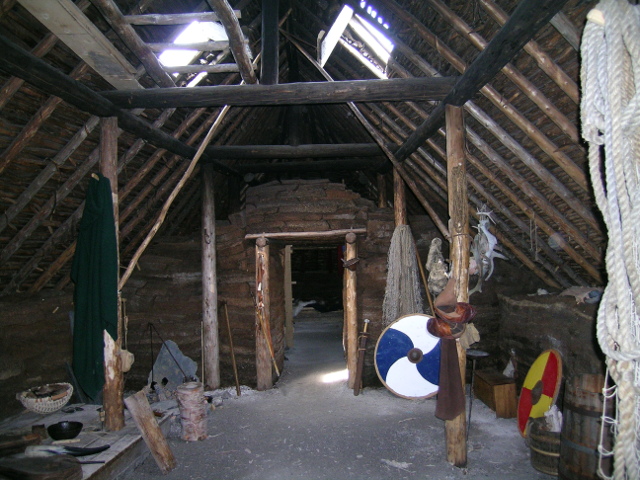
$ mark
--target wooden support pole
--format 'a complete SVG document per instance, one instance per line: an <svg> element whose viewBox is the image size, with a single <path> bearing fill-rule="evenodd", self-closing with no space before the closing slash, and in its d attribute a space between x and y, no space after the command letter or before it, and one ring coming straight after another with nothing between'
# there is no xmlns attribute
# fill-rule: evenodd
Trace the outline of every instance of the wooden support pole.
<svg viewBox="0 0 640 480"><path fill-rule="evenodd" d="M451 275L456 280L454 291L458 302L468 302L468 275L470 237L469 230L469 209L467 193L465 156L464 149L464 129L462 108L447 105L446 110L447 176L448 189L451 243L450 255L452 263ZM464 410L459 416L452 420L445 421L446 445L447 460L453 465L459 467L465 467L467 463L466 414ZM464 386L466 359L466 352L460 345L459 339L456 343L460 365L461 380Z"/></svg>
<svg viewBox="0 0 640 480"><path fill-rule="evenodd" d="M292 270L291 257L293 248L292 245L286 245L284 249L284 285L285 307L285 343L286 347L291 348L294 346L294 331L293 312L292 277Z"/></svg>
<svg viewBox="0 0 640 480"><path fill-rule="evenodd" d="M216 266L216 240L215 217L214 173L211 165L205 165L201 166L202 178L202 296L204 350L202 354L204 358L204 382L207 388L213 390L219 388L220 384L218 323L218 296Z"/></svg>
<svg viewBox="0 0 640 480"><path fill-rule="evenodd" d="M152 411L148 401L143 391L140 391L124 400L128 410L131 414L145 442L149 448L160 470L165 474L174 469L177 464L176 460L164 436Z"/></svg>
<svg viewBox="0 0 640 480"><path fill-rule="evenodd" d="M261 42L262 50L260 83L264 85L273 85L279 83L279 2L271 0L262 0L262 17Z"/></svg>
<svg viewBox="0 0 640 480"><path fill-rule="evenodd" d="M406 207L406 193L404 181L396 169L393 170L394 194L394 211L395 227L402 225L408 225Z"/></svg>
<svg viewBox="0 0 640 480"><path fill-rule="evenodd" d="M356 264L352 266L344 268L344 313L347 333L346 337L346 349L348 376L348 384L349 388L354 388L356 380L358 340L357 297L357 277L355 268ZM346 244L345 263L357 258L358 254L356 241L358 237L353 233L348 233L345 237Z"/></svg>
<svg viewBox="0 0 640 480"><path fill-rule="evenodd" d="M270 299L269 276L269 246L265 237L261 237L256 240L256 290L255 294L256 308L256 360L257 388L260 391L272 388L273 384L273 379L272 360L275 364L271 342L270 321Z"/></svg>
<svg viewBox="0 0 640 480"><path fill-rule="evenodd" d="M124 381L122 367L121 349L108 332L104 329L103 333L104 343L104 373L105 381L103 389L103 403L105 414L105 428L109 431L118 431L125 427L123 398L124 386Z"/></svg>

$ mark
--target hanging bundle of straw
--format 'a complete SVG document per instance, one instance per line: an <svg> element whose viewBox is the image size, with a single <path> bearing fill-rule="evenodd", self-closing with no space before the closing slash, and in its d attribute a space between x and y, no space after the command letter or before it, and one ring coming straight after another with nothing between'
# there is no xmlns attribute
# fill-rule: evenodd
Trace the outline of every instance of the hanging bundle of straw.
<svg viewBox="0 0 640 480"><path fill-rule="evenodd" d="M382 319L383 325L387 326L401 316L416 313L423 313L423 302L420 288L419 273L416 258L416 249L409 225L398 225L394 230L388 254L387 269L388 267L387 282L383 304L383 314Z"/></svg>

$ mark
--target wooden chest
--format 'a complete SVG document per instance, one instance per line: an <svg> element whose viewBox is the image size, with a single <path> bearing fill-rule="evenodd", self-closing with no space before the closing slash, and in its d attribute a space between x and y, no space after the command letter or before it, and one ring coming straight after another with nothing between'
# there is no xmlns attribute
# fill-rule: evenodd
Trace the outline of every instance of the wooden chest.
<svg viewBox="0 0 640 480"><path fill-rule="evenodd" d="M493 410L496 412L496 417L501 418L513 418L517 416L517 404L516 387L514 379L510 378L495 370L483 370L475 372L474 385L474 395Z"/></svg>

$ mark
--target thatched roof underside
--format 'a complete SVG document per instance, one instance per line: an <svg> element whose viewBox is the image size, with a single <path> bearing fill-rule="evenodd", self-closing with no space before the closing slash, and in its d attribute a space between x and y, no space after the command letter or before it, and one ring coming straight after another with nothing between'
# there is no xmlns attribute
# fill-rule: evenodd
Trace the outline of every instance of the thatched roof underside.
<svg viewBox="0 0 640 480"><path fill-rule="evenodd" d="M579 42L586 15L596 2L570 0L555 17L536 32L532 41L464 105L468 181L473 225L477 224L476 210L484 203L493 211L493 231L507 255L554 288L603 284L603 255L606 239L591 190L585 152L579 129ZM45 89L5 72L0 77L0 294L67 286L79 220L90 175L99 172L100 118L51 94ZM470 66L516 8L518 0L370 0L390 27L386 33L396 46L384 70L389 78L446 76L459 77ZM344 102L327 104L242 106L231 107L209 145L279 145L376 143ZM122 265L126 265L154 223L163 204L176 185L191 159L167 151L125 130L119 135L119 204ZM225 219L248 185L286 178L327 178L341 183L376 202L380 175L384 175L388 198L394 198L391 165L382 154L364 159L344 158L318 169L312 165L326 158L280 159L219 159L215 167L216 217ZM280 2L279 83L325 81L322 75L299 50L317 59L318 34L331 28L344 2L328 0L288 0ZM110 92L115 88L29 11L29 1L3 0L0 12L0 35L95 92ZM166 88L152 77L136 46L113 26L113 19L101 4L116 5L123 15L181 13L211 11L216 2L152 0L77 1L85 21L95 26L131 66L144 89ZM403 163L445 226L448 219L444 125ZM437 101L380 101L356 105L388 145L401 145L437 106ZM196 149L223 108L217 106L197 108L148 108L131 112ZM337 81L381 78L354 51L379 63L364 41L347 29L324 68ZM200 231L201 183L198 166L170 208L162 234L186 234ZM254 59L261 50L261 1L242 0L229 3L242 13L238 21ZM134 30L142 44L171 42L182 26L134 26ZM210 73L196 86L240 85L240 73ZM203 52L195 63L236 63L231 53ZM426 214L422 202L408 189L409 214ZM195 75L183 74L172 78L177 86L185 86ZM296 161L295 167L278 170L276 164ZM255 72L260 76L260 58Z"/></svg>

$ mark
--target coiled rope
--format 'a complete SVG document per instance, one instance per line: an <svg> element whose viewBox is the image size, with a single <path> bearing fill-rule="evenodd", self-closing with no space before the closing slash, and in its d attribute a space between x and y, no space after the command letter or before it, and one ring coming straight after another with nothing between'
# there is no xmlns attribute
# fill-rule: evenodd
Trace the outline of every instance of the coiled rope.
<svg viewBox="0 0 640 480"><path fill-rule="evenodd" d="M616 384L614 390L617 403L616 418L606 418L603 410L603 428L613 427L616 440L613 447L614 467L613 479L640 479L638 447L640 416L640 324L638 308L640 301L639 249L640 227L640 92L640 11L625 0L603 0L590 12L583 36L581 51L582 55L581 78L583 95L581 103L582 136L588 143L589 170L597 204L602 213L608 231L608 243L605 257L608 280L598 311L597 324L597 338L606 358L608 373ZM612 397L605 384L605 397ZM607 453L601 443L600 451ZM600 468L600 475L606 477Z"/></svg>

